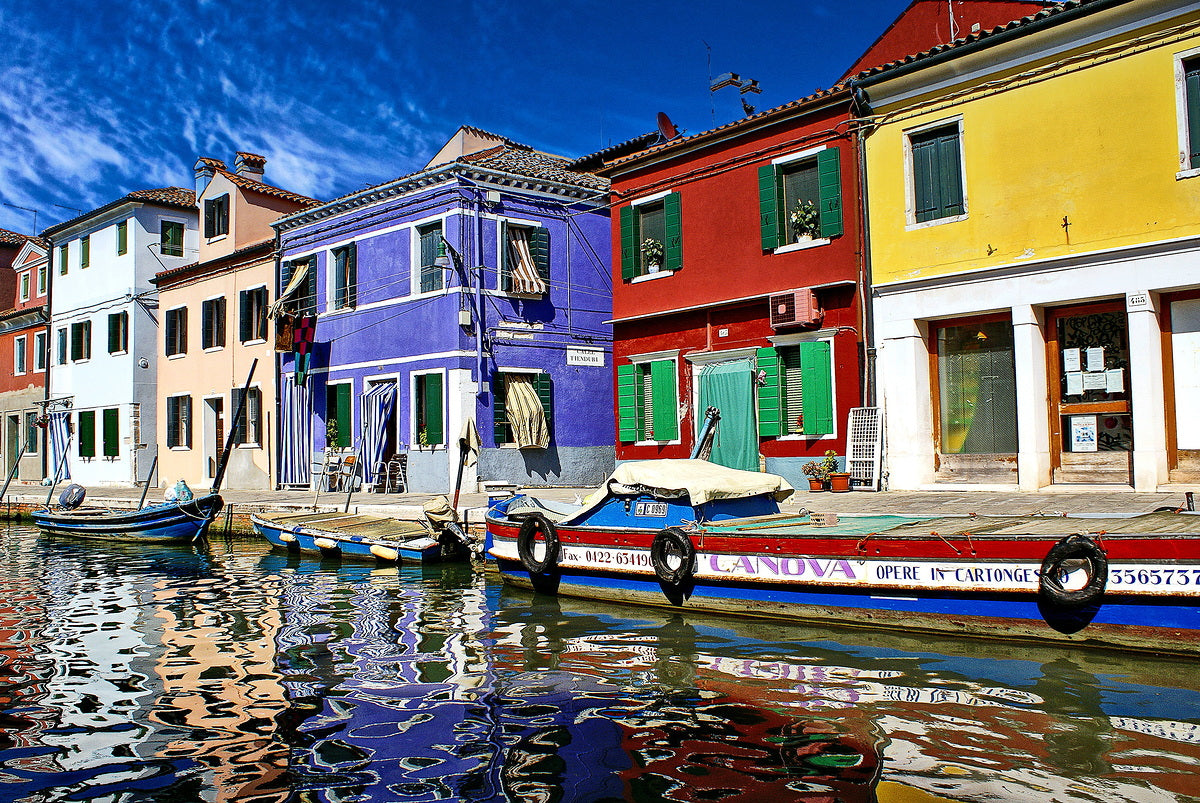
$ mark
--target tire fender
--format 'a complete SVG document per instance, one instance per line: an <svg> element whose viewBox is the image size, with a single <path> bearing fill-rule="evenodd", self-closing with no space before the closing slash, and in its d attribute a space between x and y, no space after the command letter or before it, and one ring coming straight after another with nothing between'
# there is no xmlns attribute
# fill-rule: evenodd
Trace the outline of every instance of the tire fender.
<svg viewBox="0 0 1200 803"><path fill-rule="evenodd" d="M546 573L556 565L560 548L557 531L554 525L543 515L535 513L525 518L520 527L517 538L517 549L520 562L531 575ZM541 561L537 560L534 553L535 537L539 530L542 534L545 550Z"/></svg>
<svg viewBox="0 0 1200 803"><path fill-rule="evenodd" d="M693 567L696 551L689 535L678 527L669 527L657 533L652 542L650 552L651 562L657 577L664 585L677 586L691 580L694 572ZM677 565L673 565L672 557L677 561Z"/></svg>
<svg viewBox="0 0 1200 803"><path fill-rule="evenodd" d="M1039 575L1039 593L1046 601L1063 607L1081 607L1098 599L1105 590L1108 574L1108 563L1105 553L1089 536L1078 534L1073 534L1062 539L1051 548L1042 563ZM1087 583L1080 589L1066 589L1060 581L1067 562L1078 563L1088 573Z"/></svg>

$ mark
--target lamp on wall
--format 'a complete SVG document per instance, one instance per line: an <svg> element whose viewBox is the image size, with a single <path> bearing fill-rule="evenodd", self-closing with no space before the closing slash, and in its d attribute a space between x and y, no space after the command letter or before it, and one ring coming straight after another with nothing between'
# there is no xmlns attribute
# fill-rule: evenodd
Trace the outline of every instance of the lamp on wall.
<svg viewBox="0 0 1200 803"><path fill-rule="evenodd" d="M455 269L460 269L462 265L462 257L445 238L441 237L439 241L433 265L446 270Z"/></svg>

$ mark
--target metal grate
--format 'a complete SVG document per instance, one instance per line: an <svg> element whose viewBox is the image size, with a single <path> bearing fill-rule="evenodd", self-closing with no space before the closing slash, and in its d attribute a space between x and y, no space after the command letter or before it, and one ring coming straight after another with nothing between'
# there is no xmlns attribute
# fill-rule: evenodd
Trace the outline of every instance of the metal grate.
<svg viewBox="0 0 1200 803"><path fill-rule="evenodd" d="M878 407L859 407L850 409L847 430L847 469L851 475L850 483L853 490L863 490L878 491L880 487L882 440L882 417Z"/></svg>

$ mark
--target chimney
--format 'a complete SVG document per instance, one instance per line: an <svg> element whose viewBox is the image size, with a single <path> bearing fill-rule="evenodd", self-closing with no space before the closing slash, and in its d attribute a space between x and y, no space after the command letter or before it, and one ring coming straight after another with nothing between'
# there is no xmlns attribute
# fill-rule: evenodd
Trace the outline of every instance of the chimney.
<svg viewBox="0 0 1200 803"><path fill-rule="evenodd" d="M265 170L266 158L255 154L244 152L236 152L235 168L234 172L239 175L255 181L262 182Z"/></svg>
<svg viewBox="0 0 1200 803"><path fill-rule="evenodd" d="M220 160L204 157L200 157L194 165L195 193L198 198L215 175L216 170L226 170L226 165Z"/></svg>

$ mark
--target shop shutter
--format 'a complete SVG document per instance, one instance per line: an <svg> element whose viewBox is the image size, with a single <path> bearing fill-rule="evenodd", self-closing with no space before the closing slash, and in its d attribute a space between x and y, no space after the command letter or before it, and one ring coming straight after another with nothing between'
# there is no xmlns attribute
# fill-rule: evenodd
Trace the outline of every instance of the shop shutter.
<svg viewBox="0 0 1200 803"><path fill-rule="evenodd" d="M783 434L781 423L780 360L776 348L758 348L756 355L757 368L762 378L757 388L758 433L760 437L777 437Z"/></svg>
<svg viewBox="0 0 1200 803"><path fill-rule="evenodd" d="M831 434L833 430L833 410L830 345L826 340L799 344L802 376L802 412L804 423L804 435L822 434Z"/></svg>
<svg viewBox="0 0 1200 803"><path fill-rule="evenodd" d="M841 235L843 231L843 217L841 199L840 150L835 147L824 149L818 154L817 165L820 200L819 213L819 233L821 237L828 238Z"/></svg>
<svg viewBox="0 0 1200 803"><path fill-rule="evenodd" d="M655 440L662 441L676 440L679 436L677 403L676 399L677 377L675 360L660 360L651 363L651 379L653 410L653 436Z"/></svg>
<svg viewBox="0 0 1200 803"><path fill-rule="evenodd" d="M637 399L636 388L638 376L638 366L631 364L617 366L618 426L618 437L620 441L629 443L634 442L638 439L638 430Z"/></svg>
<svg viewBox="0 0 1200 803"><path fill-rule="evenodd" d="M681 208L680 193L673 192L664 198L664 269L668 271L679 271L682 267L682 241Z"/></svg>
<svg viewBox="0 0 1200 803"><path fill-rule="evenodd" d="M628 205L620 209L621 262L622 278L628 280L638 275L637 259L638 255L638 236L637 213L633 206Z"/></svg>

